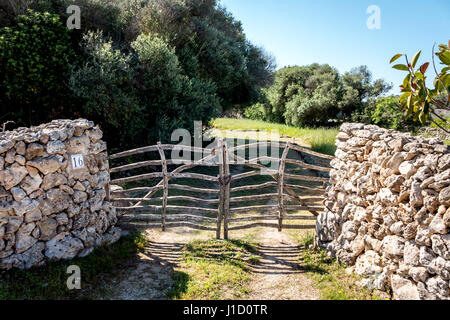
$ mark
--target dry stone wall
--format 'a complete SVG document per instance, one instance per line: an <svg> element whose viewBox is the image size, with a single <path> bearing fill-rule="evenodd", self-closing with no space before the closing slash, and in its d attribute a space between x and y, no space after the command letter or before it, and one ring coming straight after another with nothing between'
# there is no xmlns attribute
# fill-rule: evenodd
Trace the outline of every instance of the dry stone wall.
<svg viewBox="0 0 450 320"><path fill-rule="evenodd" d="M109 170L106 143L102 141L102 131L90 121L80 120L56 120L50 123L30 128L20 128L13 131L0 132L0 269L19 268L23 269L41 265L47 260L71 259L78 256L82 257L87 255L97 246L116 242L120 237L120 229L114 227L117 221L115 209L106 199L106 187L109 182Z"/></svg>
<svg viewBox="0 0 450 320"><path fill-rule="evenodd" d="M343 263L350 265L350 271L365 276L362 285L384 291L391 291L395 299L449 299L450 293L450 148L437 139L427 139L380 128L372 125L352 124L343 124L336 143L338 148L331 164L333 168L330 174L330 185L327 190L325 202L327 210L318 217L316 228L316 244L325 249Z"/></svg>

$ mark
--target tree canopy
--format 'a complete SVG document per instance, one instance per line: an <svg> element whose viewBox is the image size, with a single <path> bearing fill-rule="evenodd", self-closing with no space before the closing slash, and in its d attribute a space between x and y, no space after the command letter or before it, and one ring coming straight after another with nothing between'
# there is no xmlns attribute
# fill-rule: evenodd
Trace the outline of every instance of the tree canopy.
<svg viewBox="0 0 450 320"><path fill-rule="evenodd" d="M126 141L128 145L138 145L168 139L171 130L179 127L191 128L195 119L207 122L224 109L244 107L256 102L260 97L261 88L271 83L275 67L274 60L264 49L256 46L247 40L240 23L216 0L35 0L19 0L0 3L0 102L2 106L2 116L7 120L14 119L17 125L33 125L58 117L87 117L98 122L107 136L120 133L123 141L110 139L114 145ZM65 25L67 7L73 3L81 7L81 30L68 30ZM42 43L35 43L42 35L47 36ZM19 70L22 74L20 78L11 76ZM36 72L35 67L45 68L45 72ZM26 94L34 98L21 99ZM42 25L43 20L51 22Z"/></svg>

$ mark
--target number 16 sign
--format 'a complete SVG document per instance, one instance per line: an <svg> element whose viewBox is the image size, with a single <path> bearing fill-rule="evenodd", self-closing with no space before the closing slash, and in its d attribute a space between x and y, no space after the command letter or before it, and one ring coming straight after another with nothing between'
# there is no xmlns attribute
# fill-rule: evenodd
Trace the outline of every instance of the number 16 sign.
<svg viewBox="0 0 450 320"><path fill-rule="evenodd" d="M72 168L75 169L80 169L85 167L84 159L82 154L74 154L76 155L71 155Z"/></svg>

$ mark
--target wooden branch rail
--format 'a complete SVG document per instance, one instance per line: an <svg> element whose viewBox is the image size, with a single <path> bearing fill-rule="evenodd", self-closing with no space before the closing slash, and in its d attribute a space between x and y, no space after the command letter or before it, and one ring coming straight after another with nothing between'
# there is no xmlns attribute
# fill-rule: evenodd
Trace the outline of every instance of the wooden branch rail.
<svg viewBox="0 0 450 320"><path fill-rule="evenodd" d="M219 203L219 199L204 199L186 196L168 196L167 199L169 201L189 201L199 203L203 203L214 204ZM131 202L135 201L148 202L160 202L164 200L164 197L158 197L154 198L115 198L114 201L127 201Z"/></svg>
<svg viewBox="0 0 450 320"><path fill-rule="evenodd" d="M231 227L228 228L229 231L238 230L248 229L257 227L261 227L278 228L279 226L278 224L272 223L252 223L250 224L242 225ZM315 225L294 225L284 224L283 226L282 224L282 229L294 229L311 230L315 229Z"/></svg>
<svg viewBox="0 0 450 320"><path fill-rule="evenodd" d="M209 154L213 152L213 149L208 149L189 146L177 145L170 145L166 144L158 146L157 145L140 148L135 149L115 154L109 156L109 159L112 160L126 157L145 153L150 152L156 152L161 148L165 151L171 151L173 150L178 151L200 152L204 153L206 150Z"/></svg>
<svg viewBox="0 0 450 320"><path fill-rule="evenodd" d="M202 225L192 223L188 222L168 222L165 226L166 230L171 228L182 227L188 227L192 229L210 231L216 231L216 227L210 227ZM120 224L121 228L126 229L138 230L155 229L160 229L162 224L142 223L125 222Z"/></svg>
<svg viewBox="0 0 450 320"><path fill-rule="evenodd" d="M257 142L230 148L224 139L220 139L214 149L186 146L162 144L125 151L108 157L113 160L150 152L159 152L160 160L142 161L110 168L110 173L119 173L147 167L161 167L161 171L114 179L109 184L123 184L131 182L161 179L154 187L138 187L126 190L110 191L112 203L136 203L126 207L117 207L117 211L121 217L121 226L125 228L159 228L188 227L201 230L216 231L216 237L220 238L222 224L224 239L228 239L228 231L257 227L271 227L279 229L314 229L314 225L303 225L287 224L282 221L314 221L319 213L324 211L324 206L315 204L323 199L319 196L301 197L295 190L318 195L324 194L325 185L330 179L320 176L286 173L286 163L303 169L321 172L330 172L331 168L307 163L303 161L288 158L289 151L293 150L326 159L333 159L333 157L315 152L290 142ZM284 149L281 157L263 156L247 159L235 154L236 151L263 146ZM180 151L202 153L203 158L195 161L171 160L166 158L166 151ZM254 185L231 187L232 183L243 179L263 175L271 177L272 181ZM171 180L192 179L218 184L218 188L195 187L181 184L170 184ZM185 171L199 166L218 166L219 175L215 176ZM265 200L276 200L275 204L234 207L230 207L230 204ZM187 195L169 195L169 190L177 190L219 196L204 198ZM243 165L256 170L230 175L230 165ZM309 182L322 182L322 187L309 187L286 182L288 179ZM231 193L262 190L266 188L277 189L265 193L230 197ZM276 162L278 166L277 170L263 166L262 161ZM193 203L188 206L168 205L173 201L184 201ZM308 211L313 215L287 214L291 211ZM261 212L265 214L234 216L241 213ZM206 208L197 204L217 205L217 208ZM243 225L228 226L230 223L253 222ZM181 165L170 172L168 166ZM131 197L129 196L145 192L145 196ZM162 190L162 196L154 197L155 193ZM277 223L270 223L265 221L277 221ZM156 202L162 205L150 205Z"/></svg>

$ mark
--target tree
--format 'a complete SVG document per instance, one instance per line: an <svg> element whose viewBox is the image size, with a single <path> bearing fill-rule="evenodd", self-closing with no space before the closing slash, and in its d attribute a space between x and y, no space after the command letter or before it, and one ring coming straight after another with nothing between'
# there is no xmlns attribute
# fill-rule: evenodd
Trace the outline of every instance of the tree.
<svg viewBox="0 0 450 320"><path fill-rule="evenodd" d="M339 104L339 108L341 112L341 118L347 119L355 112L364 112L364 109L368 107L369 104L373 103L378 97L392 89L392 84L388 84L384 80L380 79L373 81L372 73L370 71L367 66L361 66L351 70L350 72L345 73L342 77L342 98Z"/></svg>
<svg viewBox="0 0 450 320"><path fill-rule="evenodd" d="M68 99L67 81L70 71L70 65L76 56L70 45L70 39L67 28L63 24L58 16L48 13L42 13L28 10L26 15L19 15L16 19L16 25L0 29L0 99L7 112L14 113L17 125L28 125L44 121L50 117L60 115L69 111L65 109Z"/></svg>
<svg viewBox="0 0 450 320"><path fill-rule="evenodd" d="M398 70L405 71L408 73L400 87L402 94L399 99L403 111L406 117L413 116L414 121L420 121L421 124L426 124L428 120L449 134L450 132L441 125L437 119L448 125L448 121L438 114L437 109L450 110L450 41L448 45L442 44L439 45L439 52L435 52L435 46L433 46L432 53L432 64L436 76L433 83L433 88L427 88L427 77L426 73L430 65L430 62L425 62L416 69L422 51L418 51L414 56L410 62L406 54L396 54L390 61L391 64L396 61L401 57L405 58L406 64L396 64L392 67ZM444 66L439 73L435 63L435 55L439 58L440 62Z"/></svg>

